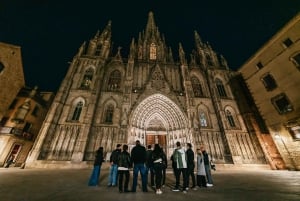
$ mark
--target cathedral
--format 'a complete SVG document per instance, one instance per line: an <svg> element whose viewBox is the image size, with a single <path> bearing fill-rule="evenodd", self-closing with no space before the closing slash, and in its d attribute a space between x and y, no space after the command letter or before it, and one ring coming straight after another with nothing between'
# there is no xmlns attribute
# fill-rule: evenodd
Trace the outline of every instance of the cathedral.
<svg viewBox="0 0 300 201"><path fill-rule="evenodd" d="M249 132L245 119L241 113L231 85L230 80L237 73L229 68L224 57L213 50L209 43L202 41L196 30L194 34L195 46L191 53L186 54L182 44L178 44L178 55L173 55L171 47L167 45L164 37L159 31L154 19L154 15L150 11L145 29L139 33L137 38L132 39L127 56L123 58L120 47L116 52L112 52L111 21L101 32L97 32L93 38L83 43L71 62L67 73L61 84L40 131L37 139L28 157L26 165L30 167L87 167L94 159L94 153L100 146L104 147L105 152L109 154L119 144L128 144L131 149L139 139L143 145L160 144L170 158L178 140L183 144L192 143L194 150L203 144L217 164L256 164L267 165L267 161L257 138Z"/></svg>

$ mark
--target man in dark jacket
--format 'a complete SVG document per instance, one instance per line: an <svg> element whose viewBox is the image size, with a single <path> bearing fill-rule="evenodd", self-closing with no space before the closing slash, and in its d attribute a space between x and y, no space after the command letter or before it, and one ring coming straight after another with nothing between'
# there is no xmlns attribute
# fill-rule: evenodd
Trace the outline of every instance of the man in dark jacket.
<svg viewBox="0 0 300 201"><path fill-rule="evenodd" d="M110 165L111 163L110 169L108 185L109 187L112 186L116 186L117 184L117 180L118 166L117 164L118 160L118 156L121 152L121 144L117 144L116 148L112 153L110 157Z"/></svg>
<svg viewBox="0 0 300 201"><path fill-rule="evenodd" d="M191 143L187 143L187 149L186 153L187 157L187 175L186 180L187 178L186 184L187 182L187 189L189 186L189 179L191 176L192 180L192 188L193 190L197 190L195 180L194 167L195 169L194 156L194 150L193 152Z"/></svg>
<svg viewBox="0 0 300 201"><path fill-rule="evenodd" d="M150 178L151 186L154 187L155 187L154 184L154 176L153 165L151 161L151 157L153 150L152 151L152 147L153 146L149 145L147 147L147 153L146 166L147 170L146 168L146 173L147 185L148 183L148 175L150 171Z"/></svg>
<svg viewBox="0 0 300 201"><path fill-rule="evenodd" d="M146 153L146 149L145 147L141 145L139 140L136 141L136 146L134 147L133 148L131 152L131 160L134 166L133 169L133 175L132 192L136 192L137 182L138 177L138 173L140 172L142 181L142 188L143 192L148 192L147 188L146 169L145 164L147 155Z"/></svg>
<svg viewBox="0 0 300 201"><path fill-rule="evenodd" d="M125 192L129 192L128 189L129 180L130 174L129 169L131 166L131 160L130 155L127 150L128 150L128 146L126 144L124 145L123 146L123 151L119 154L118 159L118 172L119 182L118 180L119 186L119 191L120 193ZM123 182L123 176L125 176L125 181L123 185Z"/></svg>

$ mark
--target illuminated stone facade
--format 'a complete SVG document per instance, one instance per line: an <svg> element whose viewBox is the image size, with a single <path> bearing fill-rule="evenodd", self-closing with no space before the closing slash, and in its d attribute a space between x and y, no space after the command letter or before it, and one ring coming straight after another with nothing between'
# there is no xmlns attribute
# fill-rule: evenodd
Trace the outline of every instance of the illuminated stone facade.
<svg viewBox="0 0 300 201"><path fill-rule="evenodd" d="M295 169L300 170L300 82L300 14L298 14L280 30L265 44L239 69L253 97L258 109L266 124L271 135L275 142L280 153L283 158L288 169Z"/></svg>
<svg viewBox="0 0 300 201"><path fill-rule="evenodd" d="M98 32L90 41L84 43L76 54L62 83L41 129L37 140L27 161L28 167L72 167L76 168L88 166L94 158L94 152L101 145L108 154L115 148L117 143L128 144L131 148L136 140L140 140L143 145L159 143L165 150L169 158L174 149L176 142L192 143L195 148L204 144L216 163L225 165L248 164L266 165L266 160L257 138L250 136L233 94L229 81L235 74L228 66L223 56L216 53L208 43L202 41L198 33L194 32L195 48L188 59L185 54L183 45L179 43L178 54L178 59L174 58L171 48L167 46L164 38L160 33L155 23L153 13L150 12L145 30L139 34L138 39L132 39L126 58L122 56L120 47L112 56L111 21L102 32Z"/></svg>

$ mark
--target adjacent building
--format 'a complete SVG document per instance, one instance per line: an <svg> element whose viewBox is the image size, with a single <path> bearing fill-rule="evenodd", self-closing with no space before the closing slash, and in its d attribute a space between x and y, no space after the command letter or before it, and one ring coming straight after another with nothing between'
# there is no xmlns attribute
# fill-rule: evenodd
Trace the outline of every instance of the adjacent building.
<svg viewBox="0 0 300 201"><path fill-rule="evenodd" d="M13 45L0 42L0 98L0 121L11 104L11 103L19 92L21 88L25 86L25 82L23 70L21 52L21 47Z"/></svg>
<svg viewBox="0 0 300 201"><path fill-rule="evenodd" d="M248 87L256 105L267 126L268 130L276 145L288 169L300 170L300 83L300 14L298 14L280 30L265 44L238 70L242 75Z"/></svg>

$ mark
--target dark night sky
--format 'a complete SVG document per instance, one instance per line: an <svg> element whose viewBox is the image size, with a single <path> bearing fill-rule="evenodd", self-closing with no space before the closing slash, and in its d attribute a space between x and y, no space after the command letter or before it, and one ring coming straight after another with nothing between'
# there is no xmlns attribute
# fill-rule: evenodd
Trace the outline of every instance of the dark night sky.
<svg viewBox="0 0 300 201"><path fill-rule="evenodd" d="M139 32L145 29L149 11L153 11L156 24L161 32L165 37L167 45L172 47L174 57L177 51L179 41L183 46L187 56L194 47L194 30L197 30L203 41L209 42L214 50L223 55L227 60L230 68L237 69L280 29L287 22L300 11L300 0L255 0L249 1L225 0L175 0L171 1L165 0L121 0L117 1L91 0L78 1L62 0L1 0L0 5L0 42L21 46L24 72L27 86L32 87L36 85L42 90L50 90L56 92L67 71L70 62L82 43L92 38L98 30L102 31L108 21L112 19L112 37L115 53L118 46L122 47L122 56L126 57L132 37L137 38Z"/></svg>

